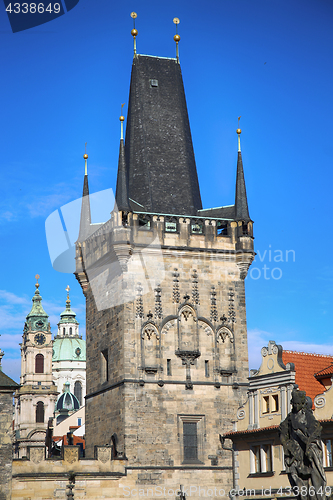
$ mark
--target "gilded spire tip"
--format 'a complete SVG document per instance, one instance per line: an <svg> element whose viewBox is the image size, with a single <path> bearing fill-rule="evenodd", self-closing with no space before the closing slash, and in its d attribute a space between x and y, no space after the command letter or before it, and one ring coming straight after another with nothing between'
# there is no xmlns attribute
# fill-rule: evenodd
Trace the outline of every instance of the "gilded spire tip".
<svg viewBox="0 0 333 500"><path fill-rule="evenodd" d="M87 175L87 163L88 155L86 151L87 143L86 141L85 143L85 155L84 153L83 157L85 161L85 175Z"/></svg>
<svg viewBox="0 0 333 500"><path fill-rule="evenodd" d="M241 152L240 138L241 130L239 126L239 124L241 116L239 116L238 119L238 127L236 131L236 132L238 135L238 152Z"/></svg>
<svg viewBox="0 0 333 500"><path fill-rule="evenodd" d="M132 17L133 21L133 29L131 31L132 37L133 35L134 47L134 55L135 57L137 52L136 49L136 38L138 34L138 32L136 28L135 27L135 20L137 17L137 13L135 12L133 12L129 15Z"/></svg>
<svg viewBox="0 0 333 500"><path fill-rule="evenodd" d="M173 38L176 43L176 56L178 63L179 61L179 50L178 46L180 39L180 37L178 33L178 25L180 22L179 18L175 17L173 20L173 22L176 26L176 33Z"/></svg>
<svg viewBox="0 0 333 500"><path fill-rule="evenodd" d="M123 126L125 118L122 111L125 104L124 102L122 105L121 103L121 117L120 115L119 119L121 123L121 140L123 140L124 136L123 130Z"/></svg>

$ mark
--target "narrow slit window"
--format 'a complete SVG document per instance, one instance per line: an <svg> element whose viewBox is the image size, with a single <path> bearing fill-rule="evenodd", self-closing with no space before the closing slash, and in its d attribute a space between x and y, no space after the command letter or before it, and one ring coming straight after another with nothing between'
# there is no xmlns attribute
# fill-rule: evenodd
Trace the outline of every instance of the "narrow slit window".
<svg viewBox="0 0 333 500"><path fill-rule="evenodd" d="M171 359L167 359L167 375L170 376L172 375L171 368Z"/></svg>
<svg viewBox="0 0 333 500"><path fill-rule="evenodd" d="M102 383L107 382L109 379L108 357L108 350L103 350L101 353L101 373Z"/></svg>
<svg viewBox="0 0 333 500"><path fill-rule="evenodd" d="M209 361L207 360L205 360L205 377L209 377Z"/></svg>

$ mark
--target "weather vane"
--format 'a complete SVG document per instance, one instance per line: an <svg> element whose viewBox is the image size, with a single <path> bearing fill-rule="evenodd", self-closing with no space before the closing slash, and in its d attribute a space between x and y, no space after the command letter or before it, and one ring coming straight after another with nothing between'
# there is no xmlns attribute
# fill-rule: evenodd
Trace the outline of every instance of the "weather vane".
<svg viewBox="0 0 333 500"><path fill-rule="evenodd" d="M178 25L180 22L179 18L175 17L173 20L173 22L176 26L176 33L174 37L174 41L176 42L176 54L177 60L179 63L179 53L178 44L180 40L180 36L178 34Z"/></svg>
<svg viewBox="0 0 333 500"><path fill-rule="evenodd" d="M35 276L36 281L37 279L37 283L38 285L38 281L40 277L37 273Z"/></svg>
<svg viewBox="0 0 333 500"><path fill-rule="evenodd" d="M69 285L68 284L65 290L68 292L66 293L69 293L70 289Z"/></svg>
<svg viewBox="0 0 333 500"><path fill-rule="evenodd" d="M134 44L134 56L136 56L136 37L138 34L138 32L135 27L135 20L137 17L137 13L135 12L133 12L129 15L132 17L133 21L133 28L131 32L132 36L133 36Z"/></svg>

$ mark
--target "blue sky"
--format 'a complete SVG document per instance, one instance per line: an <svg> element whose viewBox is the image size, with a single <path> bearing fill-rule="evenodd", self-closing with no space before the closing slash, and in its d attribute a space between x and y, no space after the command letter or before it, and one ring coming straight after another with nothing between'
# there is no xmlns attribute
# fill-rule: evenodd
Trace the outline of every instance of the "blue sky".
<svg viewBox="0 0 333 500"><path fill-rule="evenodd" d="M40 289L53 331L65 305L66 285L70 285L72 302L84 335L85 315L84 297L74 275L54 272L49 258L45 234L45 220L55 210L81 196L84 170L84 142L88 142L90 191L94 192L115 187L118 157L120 104L126 102L124 109L126 115L133 47L131 11L137 11L138 53L175 57L173 17L179 17L180 55L199 179L204 208L232 204L234 197L237 150L237 117L241 115L242 149L250 212L254 222L256 260L246 281L250 366L258 367L261 347L272 339L286 348L333 354L333 330L330 318L333 288L333 272L331 264L332 163L330 122L333 112L332 82L333 6L331 0L219 0L200 2L182 0L163 2L142 1L81 0L76 7L60 18L36 28L13 34L4 9L0 6L0 50L2 71L0 205L1 263L0 306L0 346L6 353L3 362L4 372L18 380L20 361L19 347L25 316L30 310L36 273L40 274Z"/></svg>

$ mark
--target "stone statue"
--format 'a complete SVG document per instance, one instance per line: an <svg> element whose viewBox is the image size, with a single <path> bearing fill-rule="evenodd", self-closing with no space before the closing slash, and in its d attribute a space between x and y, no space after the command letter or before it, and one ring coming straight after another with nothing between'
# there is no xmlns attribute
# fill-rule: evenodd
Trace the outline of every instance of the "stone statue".
<svg viewBox="0 0 333 500"><path fill-rule="evenodd" d="M54 444L53 441L53 419L51 416L48 421L48 425L46 433L45 441L45 445L47 450L47 457L50 458L51 458L52 454L52 449Z"/></svg>
<svg viewBox="0 0 333 500"><path fill-rule="evenodd" d="M294 390L292 392L292 410L281 424L279 429L281 442L284 450L284 457L286 469L291 486L295 495L301 500L322 500L326 499L326 478L323 466L323 455L321 439L321 426L312 413L312 403L311 398L307 397L304 391Z"/></svg>

